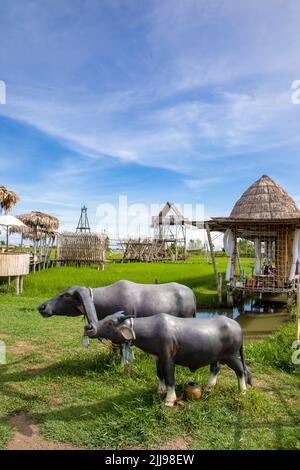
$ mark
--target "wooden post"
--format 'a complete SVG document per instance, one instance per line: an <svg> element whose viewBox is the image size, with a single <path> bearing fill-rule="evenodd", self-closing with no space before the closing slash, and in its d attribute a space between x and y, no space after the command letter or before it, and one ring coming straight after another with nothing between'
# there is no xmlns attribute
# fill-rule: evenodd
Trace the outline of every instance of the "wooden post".
<svg viewBox="0 0 300 470"><path fill-rule="evenodd" d="M300 285L298 285L297 292L297 307L296 324L296 339L299 340L300 340Z"/></svg>
<svg viewBox="0 0 300 470"><path fill-rule="evenodd" d="M20 291L20 276L17 276L16 279L16 294L19 295Z"/></svg>
<svg viewBox="0 0 300 470"><path fill-rule="evenodd" d="M222 292L223 284L222 273L219 273L218 276L218 298L219 304L222 304Z"/></svg>
<svg viewBox="0 0 300 470"><path fill-rule="evenodd" d="M23 281L24 277L22 274L20 277L20 293L24 292L23 291Z"/></svg>
<svg viewBox="0 0 300 470"><path fill-rule="evenodd" d="M206 231L209 245L210 249L212 262L214 270L216 285L218 289L218 285L219 281L218 278L218 274L216 262L215 257L211 235L210 231L209 226L208 224L205 224Z"/></svg>
<svg viewBox="0 0 300 470"><path fill-rule="evenodd" d="M36 268L36 236L34 236L34 248L33 263L33 271L35 274Z"/></svg>
<svg viewBox="0 0 300 470"><path fill-rule="evenodd" d="M236 239L236 250L238 265L241 278L243 275L243 271L241 263L239 251L237 241Z"/></svg>

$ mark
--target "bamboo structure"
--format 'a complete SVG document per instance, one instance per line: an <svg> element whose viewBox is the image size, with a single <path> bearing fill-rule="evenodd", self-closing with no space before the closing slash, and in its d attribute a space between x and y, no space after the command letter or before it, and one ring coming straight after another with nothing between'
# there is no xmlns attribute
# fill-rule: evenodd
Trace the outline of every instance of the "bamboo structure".
<svg viewBox="0 0 300 470"><path fill-rule="evenodd" d="M97 264L98 269L104 269L105 261L105 237L98 234L64 232L58 236L57 245L57 250L56 259L60 264L77 266Z"/></svg>
<svg viewBox="0 0 300 470"><path fill-rule="evenodd" d="M33 261L33 271L36 272L36 266L45 268L48 264L52 247L53 247L56 235L56 231L59 226L59 220L55 217L45 213L37 211L33 211L27 214L22 214L18 216L18 219L22 221L26 225L26 229L21 229L22 237L22 245L24 239L32 239L34 244Z"/></svg>
<svg viewBox="0 0 300 470"><path fill-rule="evenodd" d="M167 202L158 214L160 215L152 217L152 225L154 232L153 242L162 247L160 249L163 254L165 259L172 259L176 261L179 259L186 259L187 254L186 239L186 227L192 223L189 220L183 216L177 207L173 203Z"/></svg>
<svg viewBox="0 0 300 470"><path fill-rule="evenodd" d="M216 217L207 222L210 231L224 232L224 246L229 259L226 277L229 292L236 290L275 294L294 294L299 283L300 237L300 212L291 197L275 182L264 174L260 179L250 186L236 203L229 217ZM247 265L243 266L243 261L239 255L238 244L239 240L245 240L252 245L255 256L251 273Z"/></svg>
<svg viewBox="0 0 300 470"><path fill-rule="evenodd" d="M147 239L131 239L124 241L119 242L123 249L123 257L122 262L129 261L152 262L161 260L166 258L166 253L165 249L164 242L156 239L145 238Z"/></svg>
<svg viewBox="0 0 300 470"><path fill-rule="evenodd" d="M186 260L187 254L186 227L190 225L196 225L196 222L191 222L185 218L173 203L167 202L157 216L152 217L153 238L135 239L131 238L125 241L120 241L124 253L123 257L123 261L145 261L150 262L167 260L176 261L180 259Z"/></svg>

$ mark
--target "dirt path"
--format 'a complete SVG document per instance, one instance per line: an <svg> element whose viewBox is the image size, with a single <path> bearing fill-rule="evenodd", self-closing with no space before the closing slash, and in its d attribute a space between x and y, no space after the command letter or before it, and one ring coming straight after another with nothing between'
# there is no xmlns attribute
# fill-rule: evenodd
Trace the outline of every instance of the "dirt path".
<svg viewBox="0 0 300 470"><path fill-rule="evenodd" d="M15 429L12 439L8 442L7 450L78 450L80 449L74 446L61 443L58 443L46 440L39 435L38 425L34 424L28 417L24 412L14 416L10 419L10 423Z"/></svg>

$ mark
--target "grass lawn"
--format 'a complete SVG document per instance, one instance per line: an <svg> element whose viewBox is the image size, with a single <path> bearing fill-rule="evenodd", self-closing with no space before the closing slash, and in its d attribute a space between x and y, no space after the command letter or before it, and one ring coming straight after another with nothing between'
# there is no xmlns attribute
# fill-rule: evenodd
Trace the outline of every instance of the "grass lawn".
<svg viewBox="0 0 300 470"><path fill-rule="evenodd" d="M91 340L89 350L82 349L80 338L83 326L82 318L55 317L43 320L36 311L36 306L68 285L77 284L95 286L109 284L121 278L142 282L157 282L178 281L191 286L195 291L199 304L213 304L215 300L214 282L211 265L203 264L199 265L177 264L112 264L102 273L94 269L56 268L29 276L25 281L25 291L21 297L5 292L2 286L0 310L0 338L7 344L7 365L0 366L0 448L5 448L14 431L9 422L10 417L24 410L38 425L40 434L48 440L69 443L82 448L162 448L179 439L190 449L300 449L300 403L299 394L300 378L299 367L291 363L291 346L295 333L294 323L286 325L270 339L246 345L246 359L254 379L254 385L244 397L238 394L236 377L232 371L223 365L215 390L210 393L204 392L201 401L185 403L183 407L166 409L156 394L155 361L135 348L136 358L130 379L124 376L108 345ZM193 374L184 368L176 367L177 394L180 398L185 381L195 380L204 386L208 376L207 367ZM218 259L219 269L225 271L226 259Z"/></svg>
<svg viewBox="0 0 300 470"><path fill-rule="evenodd" d="M69 267L54 268L44 271L39 272L26 278L24 282L24 297L38 297L44 300L59 293L63 288L73 285L83 285L91 287L98 287L110 284L121 279L126 279L142 283L155 283L178 282L187 285L193 289L197 298L197 302L199 306L215 305L217 301L216 290L212 264L206 264L204 258L200 258L200 264L174 263L109 263L104 271L98 271L94 268L83 268L81 269ZM218 271L225 273L227 262L227 258L218 258ZM3 285L0 292L7 293L7 286ZM10 290L14 292L14 287L12 283Z"/></svg>

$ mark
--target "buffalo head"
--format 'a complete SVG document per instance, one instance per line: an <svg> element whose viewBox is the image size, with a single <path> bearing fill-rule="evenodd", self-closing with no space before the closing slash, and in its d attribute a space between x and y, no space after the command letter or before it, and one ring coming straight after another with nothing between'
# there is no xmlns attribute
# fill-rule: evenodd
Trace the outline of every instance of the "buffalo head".
<svg viewBox="0 0 300 470"><path fill-rule="evenodd" d="M130 321L130 319L134 317L124 315L124 311L115 313L104 318L104 319L93 324L89 324L85 326L85 334L91 338L99 338L108 339L115 343L120 343L130 340L135 339L135 335Z"/></svg>
<svg viewBox="0 0 300 470"><path fill-rule="evenodd" d="M73 316L86 315L89 323L94 324L98 320L90 289L82 286L72 286L63 291L55 297L41 304L38 308L39 312L43 317L47 318L53 315L60 315Z"/></svg>

